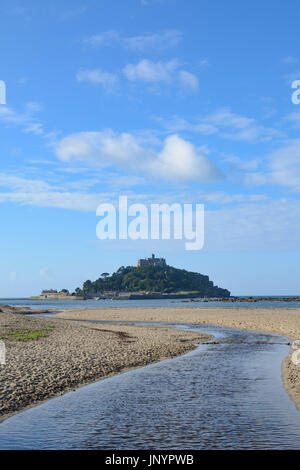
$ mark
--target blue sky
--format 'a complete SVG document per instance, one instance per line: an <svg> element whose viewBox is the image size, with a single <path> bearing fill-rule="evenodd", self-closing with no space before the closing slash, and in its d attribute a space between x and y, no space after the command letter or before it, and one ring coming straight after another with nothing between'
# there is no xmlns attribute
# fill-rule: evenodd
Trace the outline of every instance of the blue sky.
<svg viewBox="0 0 300 470"><path fill-rule="evenodd" d="M0 198L1 234L0 297L35 295L43 288L74 289L87 279L95 279L103 272L112 272L122 265L135 264L137 259L154 253L166 257L169 264L210 275L214 282L229 289L236 295L299 294L300 245L300 106L292 103L292 81L300 78L299 18L300 6L296 0L279 1L193 0L55 0L51 2L2 0L0 7L0 80L5 81L7 89L6 105L0 105ZM99 241L96 236L96 207L103 202L115 203L120 195L127 195L130 202L205 203L205 243L203 251L185 252L184 243L160 241Z"/></svg>

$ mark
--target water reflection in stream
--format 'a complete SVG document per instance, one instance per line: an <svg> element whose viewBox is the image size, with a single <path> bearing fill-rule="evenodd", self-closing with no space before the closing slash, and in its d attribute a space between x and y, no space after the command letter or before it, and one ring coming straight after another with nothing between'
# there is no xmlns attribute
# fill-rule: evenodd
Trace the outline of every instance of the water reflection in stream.
<svg viewBox="0 0 300 470"><path fill-rule="evenodd" d="M183 327L214 335L216 344L201 345L194 351L183 356L134 370L103 380L47 402L13 417L0 424L0 449L300 449L300 414L282 387L281 374L281 364L289 350L285 339L280 336L219 327L187 325Z"/></svg>

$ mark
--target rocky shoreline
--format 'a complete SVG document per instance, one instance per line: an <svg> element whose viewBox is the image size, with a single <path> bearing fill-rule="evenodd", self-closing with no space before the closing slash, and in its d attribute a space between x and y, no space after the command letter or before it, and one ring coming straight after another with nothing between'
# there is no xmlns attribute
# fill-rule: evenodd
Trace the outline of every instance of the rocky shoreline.
<svg viewBox="0 0 300 470"><path fill-rule="evenodd" d="M265 301L272 302L276 301L283 302L300 302L300 297L253 297L249 296L251 297L237 297L211 298L196 298L198 299L191 298L190 297L189 302L227 302L231 303L238 302L258 302ZM182 301L185 302L187 301Z"/></svg>
<svg viewBox="0 0 300 470"><path fill-rule="evenodd" d="M46 309L36 309L34 310L28 307L18 307L6 305L0 305L0 315L1 313L12 314L28 315L37 314L41 314L52 313L52 310Z"/></svg>

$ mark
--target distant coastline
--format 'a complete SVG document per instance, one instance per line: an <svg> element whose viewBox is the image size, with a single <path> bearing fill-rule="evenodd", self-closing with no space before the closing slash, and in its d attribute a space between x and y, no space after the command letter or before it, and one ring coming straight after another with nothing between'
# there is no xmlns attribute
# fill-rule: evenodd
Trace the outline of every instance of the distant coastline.
<svg viewBox="0 0 300 470"><path fill-rule="evenodd" d="M300 302L300 296L249 296L213 297L204 297L200 294L194 293L188 294L170 293L166 294L151 293L147 294L139 294L117 295L103 295L92 298L85 298L81 296L71 296L46 298L41 296L32 296L28 298L0 299L1 300L36 300L49 302L54 300L57 301L67 301L100 300L143 300L176 299L180 300L181 299L186 302L225 302L229 303L242 302L250 302L252 303L264 301L296 302Z"/></svg>
<svg viewBox="0 0 300 470"><path fill-rule="evenodd" d="M55 301L59 300L64 301L72 301L81 300L85 300L84 297L76 296L61 296L57 297L53 296L53 297L46 298L43 296L32 296L26 299L20 299L23 300L38 300L47 301L51 301L55 300ZM17 300L19 300L18 298Z"/></svg>
<svg viewBox="0 0 300 470"><path fill-rule="evenodd" d="M291 302L295 301L299 302L300 300L300 296L290 297L286 296L277 297L271 296L261 297L251 296L249 297L237 297L221 298L217 298L213 299L214 302L253 302L270 301L274 301ZM190 301L193 302L208 302L212 300L212 299L196 299L196 300L191 298Z"/></svg>

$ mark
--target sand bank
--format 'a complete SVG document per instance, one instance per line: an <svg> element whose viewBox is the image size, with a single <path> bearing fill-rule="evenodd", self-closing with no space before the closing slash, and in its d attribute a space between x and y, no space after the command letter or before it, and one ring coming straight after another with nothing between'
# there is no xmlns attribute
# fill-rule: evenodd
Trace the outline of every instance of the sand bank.
<svg viewBox="0 0 300 470"><path fill-rule="evenodd" d="M112 308L108 309L79 309L65 310L57 315L62 318L104 320L126 321L156 321L171 322L204 323L243 329L268 332L280 334L292 340L300 339L300 309L279 308L275 309L224 308L153 308ZM289 395L300 410L300 365L293 365L290 354L283 363L282 368L283 383Z"/></svg>
<svg viewBox="0 0 300 470"><path fill-rule="evenodd" d="M13 313L2 308L0 314L0 336L6 347L6 365L0 365L0 421L15 413L76 388L80 386L123 371L183 354L195 348L195 344L208 340L208 335L179 331L170 328L148 327L130 325L98 325L86 323L34 317Z"/></svg>

